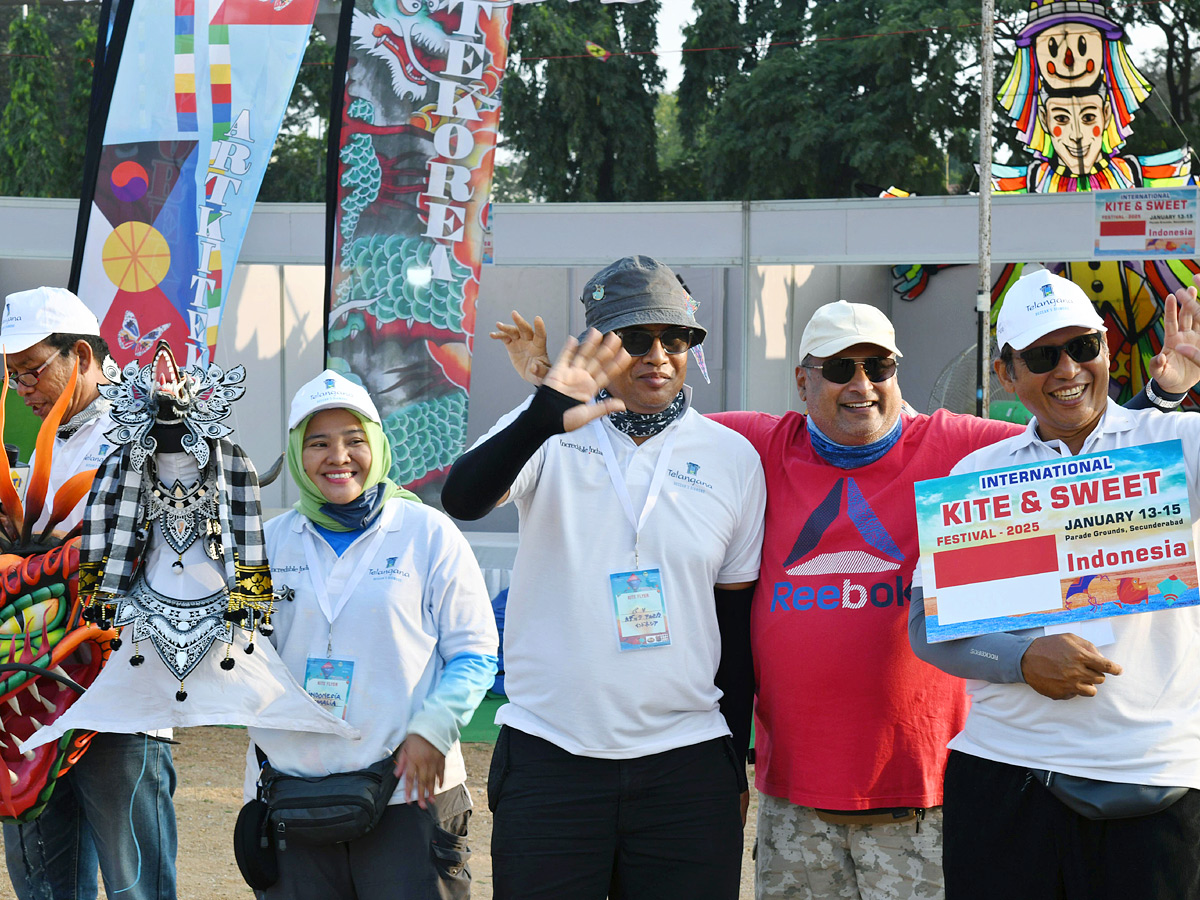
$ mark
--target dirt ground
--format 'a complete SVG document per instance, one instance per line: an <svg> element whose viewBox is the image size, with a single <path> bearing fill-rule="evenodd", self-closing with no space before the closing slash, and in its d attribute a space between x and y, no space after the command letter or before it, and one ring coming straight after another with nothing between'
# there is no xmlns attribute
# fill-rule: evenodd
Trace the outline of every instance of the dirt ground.
<svg viewBox="0 0 1200 900"><path fill-rule="evenodd" d="M178 746L172 748L179 781L175 799L179 838L178 869L179 900L253 900L253 894L242 880L233 857L231 833L242 803L241 795L246 746L245 730L217 727L177 729ZM473 900L492 900L492 887L490 850L491 816L486 806L486 780L492 748L490 744L463 744L469 788L477 804L471 822ZM753 789L743 857L741 900L753 898L753 864L749 853L754 841L757 798ZM0 900L15 900L6 877L0 883Z"/></svg>

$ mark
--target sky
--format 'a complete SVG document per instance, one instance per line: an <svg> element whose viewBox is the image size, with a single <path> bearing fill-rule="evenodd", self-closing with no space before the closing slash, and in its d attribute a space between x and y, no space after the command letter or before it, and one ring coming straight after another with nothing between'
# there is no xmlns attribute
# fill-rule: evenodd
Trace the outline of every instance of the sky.
<svg viewBox="0 0 1200 900"><path fill-rule="evenodd" d="M659 61L666 73L666 80L663 87L664 92L673 92L678 88L682 75L682 49L684 38L682 30L685 25L691 22L695 15L692 0L662 0L658 26L658 39Z"/></svg>

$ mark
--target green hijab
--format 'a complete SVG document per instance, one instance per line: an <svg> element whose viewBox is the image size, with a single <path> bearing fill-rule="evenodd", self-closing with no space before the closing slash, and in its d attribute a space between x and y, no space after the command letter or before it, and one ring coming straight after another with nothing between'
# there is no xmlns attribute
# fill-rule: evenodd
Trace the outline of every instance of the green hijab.
<svg viewBox="0 0 1200 900"><path fill-rule="evenodd" d="M321 510L330 503L304 471L302 455L305 432L315 412L305 418L289 432L287 460L292 477L300 492L300 498L294 508L316 524L333 531L343 532L357 530L340 522ZM382 488L373 502L366 522L373 518L387 501L394 497L421 502L416 494L395 484L388 476L392 463L391 448L379 424L364 417L355 410L349 410L362 424L372 456L372 462L365 481L364 495L380 484Z"/></svg>

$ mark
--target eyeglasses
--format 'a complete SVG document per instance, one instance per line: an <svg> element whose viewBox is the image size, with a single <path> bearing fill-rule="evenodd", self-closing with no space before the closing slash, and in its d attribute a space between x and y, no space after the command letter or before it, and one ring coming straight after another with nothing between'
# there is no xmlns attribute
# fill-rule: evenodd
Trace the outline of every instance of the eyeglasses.
<svg viewBox="0 0 1200 900"><path fill-rule="evenodd" d="M834 357L827 359L820 365L802 364L802 368L820 370L824 379L834 384L848 384L855 375L857 369L860 365L869 381L876 383L884 382L895 376L899 361L889 357L843 358Z"/></svg>
<svg viewBox="0 0 1200 900"><path fill-rule="evenodd" d="M24 372L9 372L7 378L9 387L15 389L20 385L28 387L35 387L39 382L41 375L51 362L61 354L63 350L58 350L35 369Z"/></svg>
<svg viewBox="0 0 1200 900"><path fill-rule="evenodd" d="M694 342L694 331L688 326L671 326L657 333L642 329L618 329L617 333L626 352L633 357L641 357L650 352L656 338L660 341L664 351L670 355L684 354Z"/></svg>
<svg viewBox="0 0 1200 900"><path fill-rule="evenodd" d="M1096 359L1101 349L1101 333L1091 333L1074 338L1061 345L1050 345L1034 347L1016 353L1032 374L1045 374L1055 369L1059 363L1061 354L1064 350L1071 359L1078 363L1084 363Z"/></svg>

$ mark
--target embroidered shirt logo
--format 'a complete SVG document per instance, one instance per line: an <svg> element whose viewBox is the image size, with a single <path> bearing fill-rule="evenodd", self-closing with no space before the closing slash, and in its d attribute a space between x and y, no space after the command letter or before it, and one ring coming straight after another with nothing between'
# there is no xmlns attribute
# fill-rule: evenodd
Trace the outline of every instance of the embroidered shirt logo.
<svg viewBox="0 0 1200 900"><path fill-rule="evenodd" d="M686 463L687 469L687 475L697 475L700 468L698 464L691 462Z"/></svg>

